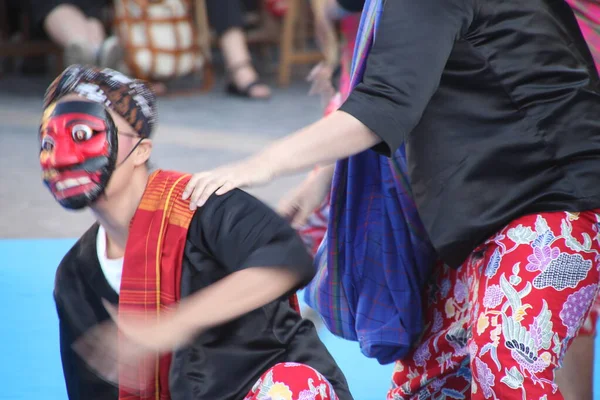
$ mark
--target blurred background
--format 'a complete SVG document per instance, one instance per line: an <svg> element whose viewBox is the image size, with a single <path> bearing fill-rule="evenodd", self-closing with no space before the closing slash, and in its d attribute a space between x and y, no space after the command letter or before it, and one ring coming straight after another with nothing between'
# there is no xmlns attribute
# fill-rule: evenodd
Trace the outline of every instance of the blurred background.
<svg viewBox="0 0 600 400"><path fill-rule="evenodd" d="M313 122L323 115L324 101L318 96L309 96L308 74L324 57L316 43L314 14L309 0L167 0L159 1L131 0L0 0L0 354L1 400L66 399L59 354L57 318L52 297L55 270L62 256L93 221L88 212L68 212L61 208L42 185L38 160L37 130L39 125L42 98L47 85L69 64L82 63L112 68L151 82L159 98L159 128L154 139L153 164L159 168L198 172L249 155L275 139ZM384 399L390 382L392 366L383 366L362 356L357 344L339 339L320 328L323 339L345 372L356 400ZM249 191L272 206L288 191L303 180L303 176L293 176Z"/></svg>
<svg viewBox="0 0 600 400"><path fill-rule="evenodd" d="M318 96L309 96L308 73L322 58L314 39L313 15L308 0L170 0L155 2L132 0L105 1L101 0L0 0L0 256L0 378L3 385L0 400L66 399L59 354L57 317L52 297L55 270L63 255L93 221L89 212L66 212L53 199L41 182L37 136L43 95L48 84L67 66L76 62L109 67L152 82L159 97L159 128L155 135L154 166L195 173L249 155L273 140L317 120L323 113L323 103ZM355 397L362 400L383 399L388 388L393 368L362 357L357 344L336 338L320 329L323 338L346 374ZM289 190L302 180L303 176L282 179L251 192L272 206Z"/></svg>

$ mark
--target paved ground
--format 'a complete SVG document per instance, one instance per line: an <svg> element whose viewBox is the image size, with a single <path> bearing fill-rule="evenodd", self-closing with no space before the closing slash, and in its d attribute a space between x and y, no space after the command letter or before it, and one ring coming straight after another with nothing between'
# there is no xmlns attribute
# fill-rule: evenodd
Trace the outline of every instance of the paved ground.
<svg viewBox="0 0 600 400"><path fill-rule="evenodd" d="M320 106L317 98L307 96L308 85L299 79L289 88L284 90L275 88L274 97L265 103L232 98L223 94L222 85L218 83L212 93L188 97L168 98L159 100L159 113L160 125L155 138L155 151L152 162L158 167L192 172L202 170L243 157L261 148L271 141L316 120L320 115ZM43 92L52 77L27 78L16 76L5 76L0 81L0 238L40 238L75 237L84 231L91 222L88 212L67 212L56 204L41 182L38 161L37 129L39 122ZM272 205L288 190L301 180L301 176L279 180L268 186L251 190L257 196Z"/></svg>

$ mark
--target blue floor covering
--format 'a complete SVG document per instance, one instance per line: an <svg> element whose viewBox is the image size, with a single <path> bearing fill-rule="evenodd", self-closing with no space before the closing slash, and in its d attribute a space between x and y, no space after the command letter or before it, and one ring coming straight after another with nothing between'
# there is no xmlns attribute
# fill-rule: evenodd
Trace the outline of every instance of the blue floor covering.
<svg viewBox="0 0 600 400"><path fill-rule="evenodd" d="M1 400L30 400L34 399L55 400L62 400L66 399L59 354L57 320L52 294L55 269L62 257L75 241L71 239L38 239L34 240L0 240L0 253L1 257L0 270L0 312L0 375L3 386L0 396ZM339 339L324 331L320 335L347 376L353 394L357 400L383 400L389 385L392 367L379 365L376 361L362 357L357 344ZM600 365L596 365L596 382L600 381ZM596 395L595 399L600 400L600 396ZM596 357L597 363L600 357Z"/></svg>

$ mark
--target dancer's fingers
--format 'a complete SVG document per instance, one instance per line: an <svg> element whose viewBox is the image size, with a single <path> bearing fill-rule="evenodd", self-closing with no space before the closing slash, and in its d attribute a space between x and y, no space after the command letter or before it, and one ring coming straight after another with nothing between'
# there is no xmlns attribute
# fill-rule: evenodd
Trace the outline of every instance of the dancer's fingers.
<svg viewBox="0 0 600 400"><path fill-rule="evenodd" d="M105 299L102 299L102 303L112 320L116 322L118 319L118 308L113 305Z"/></svg>
<svg viewBox="0 0 600 400"><path fill-rule="evenodd" d="M194 205L196 207L202 207L213 193L223 185L223 182L220 180L213 180L202 184L200 184L195 188L191 198L191 205Z"/></svg>
<svg viewBox="0 0 600 400"><path fill-rule="evenodd" d="M306 211L308 210L305 208L299 208L292 221L292 226L297 229L303 226L307 223L309 217L312 212L311 210Z"/></svg>
<svg viewBox="0 0 600 400"><path fill-rule="evenodd" d="M288 221L288 222L292 222L299 210L299 208L298 204L289 202L283 202L278 206L277 210L278 214Z"/></svg>
<svg viewBox="0 0 600 400"><path fill-rule="evenodd" d="M205 177L208 174L205 172L200 172L202 173L197 173L192 175L185 188L182 195L182 200L186 200L190 197L194 190L198 181Z"/></svg>
<svg viewBox="0 0 600 400"><path fill-rule="evenodd" d="M219 196L225 194L230 191L234 189L236 187L231 181L227 181L214 193Z"/></svg>

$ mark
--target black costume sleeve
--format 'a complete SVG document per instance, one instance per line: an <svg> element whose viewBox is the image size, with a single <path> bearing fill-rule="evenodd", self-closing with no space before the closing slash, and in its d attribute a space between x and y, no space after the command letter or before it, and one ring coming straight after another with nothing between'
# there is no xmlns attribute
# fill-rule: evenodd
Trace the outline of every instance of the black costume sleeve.
<svg viewBox="0 0 600 400"><path fill-rule="evenodd" d="M364 6L365 0L337 0L338 5L348 12L360 12L362 11Z"/></svg>
<svg viewBox="0 0 600 400"><path fill-rule="evenodd" d="M203 207L199 209L191 224L188 237L199 250L211 255L230 273L252 267L271 267L284 268L293 272L301 278L300 288L311 281L315 273L311 257L302 241L295 230L273 210L259 200L244 192L237 189L220 196L212 195Z"/></svg>
<svg viewBox="0 0 600 400"><path fill-rule="evenodd" d="M442 73L453 47L455 40L465 32L473 18L473 6L470 0L389 0L384 2L382 13L375 39L369 54L362 82L355 87L345 103L341 106L341 110L355 117L382 139L383 143L373 149L389 156L403 143L405 135L411 132L418 123L429 101L439 85Z"/></svg>
<svg viewBox="0 0 600 400"><path fill-rule="evenodd" d="M77 333L73 332L72 325L66 320L66 316L60 302L55 297L55 300L59 321L60 351L64 377L69 400L115 400L118 396L118 389L100 378L89 369L87 365L72 348L72 346L79 336Z"/></svg>
<svg viewBox="0 0 600 400"><path fill-rule="evenodd" d="M73 335L64 320L64 314L61 310L61 307L56 299L55 300L59 321L59 338L61 359L66 386L68 398L72 400L83 398L79 394L79 386L77 382L77 367L74 353L71 347L74 342Z"/></svg>
<svg viewBox="0 0 600 400"><path fill-rule="evenodd" d="M114 303L118 301L117 294L113 292L107 292L111 289L102 274L96 255L95 246L98 226L94 224L80 239L65 256L57 269L53 296L58 314L60 349L63 373L69 400L114 400L118 398L118 389L101 378L90 369L87 364L72 348L75 341L91 328L109 318L108 314L101 303L100 298L105 298ZM94 295L99 297L93 301Z"/></svg>

